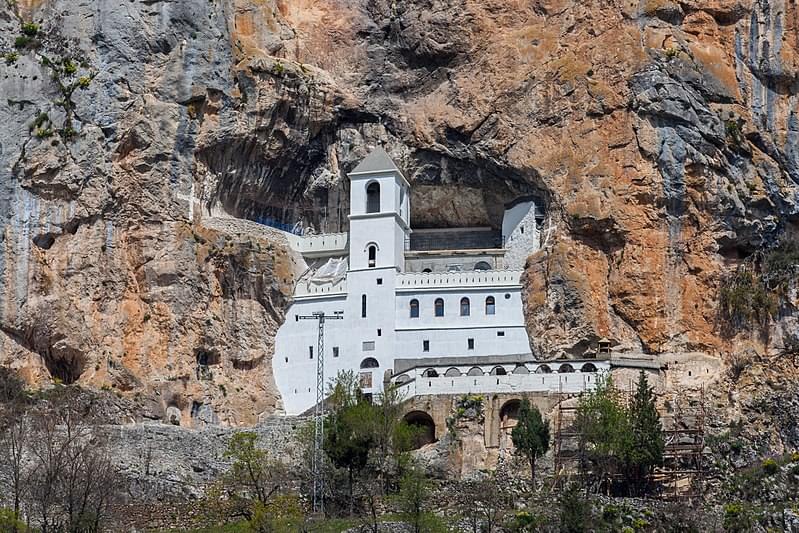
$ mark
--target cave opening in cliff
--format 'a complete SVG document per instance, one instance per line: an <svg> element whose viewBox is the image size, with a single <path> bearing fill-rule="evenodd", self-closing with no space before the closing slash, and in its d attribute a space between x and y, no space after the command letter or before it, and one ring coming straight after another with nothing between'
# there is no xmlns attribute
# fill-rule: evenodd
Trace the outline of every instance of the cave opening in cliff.
<svg viewBox="0 0 799 533"><path fill-rule="evenodd" d="M534 170L521 170L484 158L459 158L428 151L421 150L416 152L405 170L411 183L411 213L412 227L416 230L482 228L494 232L494 238L501 240L508 212L524 202L533 202L536 224L543 225L548 209L550 195Z"/></svg>
<svg viewBox="0 0 799 533"><path fill-rule="evenodd" d="M214 351L199 348L195 350L196 370L197 380L211 380L213 376L210 366L220 364L221 358L219 354Z"/></svg>
<svg viewBox="0 0 799 533"><path fill-rule="evenodd" d="M58 356L48 353L42 357L46 367L53 379L67 385L75 383L84 372L86 363L85 358L82 354L78 353L59 354Z"/></svg>
<svg viewBox="0 0 799 533"><path fill-rule="evenodd" d="M301 233L304 228L312 227L316 232L337 232L346 230L348 210L348 190L326 166L330 139L321 133L302 144L276 131L272 131L269 137L256 136L225 140L197 152L198 160L209 170L214 188L209 195L210 199L206 206L206 214L212 216L222 214L252 221L288 232Z"/></svg>
<svg viewBox="0 0 799 533"><path fill-rule="evenodd" d="M361 161L345 153L338 153L338 168L330 168L330 142L334 142L335 136L319 135L304 145L294 144L280 152L271 144L289 143L287 139L264 140L247 138L228 141L199 151L198 156L213 176L214 189L206 206L206 213L211 216L222 214L248 220L297 234L311 228L318 233L344 232L349 230L349 181L345 176ZM484 228L494 232L495 240L501 241L504 219L508 210L522 199L531 199L535 202L536 221L542 225L548 209L550 195L534 169L517 169L490 159L467 156L461 158L425 150L414 150L408 157L395 161L411 185L411 220L414 229Z"/></svg>

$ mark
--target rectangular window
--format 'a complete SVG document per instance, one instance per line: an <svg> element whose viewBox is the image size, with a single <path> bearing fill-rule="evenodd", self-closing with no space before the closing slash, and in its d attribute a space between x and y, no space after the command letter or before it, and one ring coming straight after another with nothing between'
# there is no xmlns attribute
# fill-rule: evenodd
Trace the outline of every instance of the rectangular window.
<svg viewBox="0 0 799 533"><path fill-rule="evenodd" d="M382 335L382 329L379 329L378 327L377 331L377 335L378 337Z"/></svg>
<svg viewBox="0 0 799 533"><path fill-rule="evenodd" d="M339 348L338 346L334 346L333 349L333 356L334 358L339 357Z"/></svg>
<svg viewBox="0 0 799 533"><path fill-rule="evenodd" d="M289 361L288 357L285 357L285 362L288 363Z"/></svg>
<svg viewBox="0 0 799 533"><path fill-rule="evenodd" d="M505 336L505 332L503 331L497 331L497 336L499 337L503 337Z"/></svg>
<svg viewBox="0 0 799 533"><path fill-rule="evenodd" d="M430 341L428 340L423 340L423 351L425 352L429 352L430 346Z"/></svg>
<svg viewBox="0 0 799 533"><path fill-rule="evenodd" d="M367 296L363 293L361 302L362 304L362 318L365 318L367 315Z"/></svg>
<svg viewBox="0 0 799 533"><path fill-rule="evenodd" d="M363 341L362 346L363 351L374 351L375 347L375 342L373 341Z"/></svg>
<svg viewBox="0 0 799 533"><path fill-rule="evenodd" d="M377 281L377 285L382 285L383 283L383 279L381 278L377 278L376 283Z"/></svg>
<svg viewBox="0 0 799 533"><path fill-rule="evenodd" d="M309 359L313 359L313 346L309 346Z"/></svg>
<svg viewBox="0 0 799 533"><path fill-rule="evenodd" d="M372 372L360 372L360 388L372 388L373 385L372 380Z"/></svg>
<svg viewBox="0 0 799 533"><path fill-rule="evenodd" d="M474 340L473 338L469 338L467 342L468 344L468 348L469 350L473 350L474 348Z"/></svg>

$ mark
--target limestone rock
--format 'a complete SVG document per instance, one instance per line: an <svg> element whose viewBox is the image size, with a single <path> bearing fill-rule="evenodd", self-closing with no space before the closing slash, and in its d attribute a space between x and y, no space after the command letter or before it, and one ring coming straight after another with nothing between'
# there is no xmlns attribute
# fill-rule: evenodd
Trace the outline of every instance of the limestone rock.
<svg viewBox="0 0 799 533"><path fill-rule="evenodd" d="M795 345L795 321L788 312L766 341L723 337L718 330L716 296L721 276L747 255L796 230L799 213L799 127L795 113L797 65L797 5L769 0L589 3L566 0L519 2L472 0L315 2L253 1L114 2L47 0L0 6L0 51L13 51L0 64L0 361L17 369L32 383L76 382L145 398L147 416L160 419L174 407L189 424L248 424L281 408L271 371L274 335L289 304L297 265L281 236L245 219L335 231L347 229L347 172L375 145L385 145L412 183L412 217L419 226L500 225L504 203L529 193L545 200L544 249L528 259L525 285L528 330L538 356L581 355L604 336L620 349L725 353L752 344L759 354L785 352ZM15 49L22 21L35 21L41 28L31 42Z"/></svg>

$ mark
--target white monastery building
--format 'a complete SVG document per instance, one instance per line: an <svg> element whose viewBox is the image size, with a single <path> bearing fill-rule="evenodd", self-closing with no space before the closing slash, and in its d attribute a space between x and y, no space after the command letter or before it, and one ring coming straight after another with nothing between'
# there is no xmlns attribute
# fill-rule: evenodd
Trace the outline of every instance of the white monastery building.
<svg viewBox="0 0 799 533"><path fill-rule="evenodd" d="M534 362L522 312L520 276L527 256L540 246L543 216L533 197L522 197L506 206L501 232L490 228L410 229L410 185L383 149L377 148L350 173L350 233L290 236L291 246L300 253L309 267L296 284L293 303L277 335L273 367L286 414L299 414L313 407L316 400L317 356L317 322L296 320L296 316L323 312L328 315L341 314L342 319L325 322L325 375L328 380L342 370L357 371L365 394L381 393L385 378L399 384L406 395L531 390L563 390L564 378L568 389L582 390L607 363L578 361L559 364Z"/></svg>

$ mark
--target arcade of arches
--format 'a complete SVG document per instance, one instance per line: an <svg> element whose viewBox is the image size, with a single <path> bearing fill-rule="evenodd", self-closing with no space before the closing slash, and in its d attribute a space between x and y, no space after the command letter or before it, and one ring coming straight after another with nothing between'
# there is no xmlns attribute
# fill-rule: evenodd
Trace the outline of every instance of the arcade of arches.
<svg viewBox="0 0 799 533"><path fill-rule="evenodd" d="M550 413L557 403L556 395L550 395L546 393L504 393L485 396L483 404L484 423L483 430L483 443L486 453L497 455L510 450L511 446L510 433L517 422L521 399L526 398L541 410L545 417L550 418ZM419 435L415 443L417 448L441 439L448 432L446 421L453 411L455 403L459 399L459 395L432 395L413 397L405 407L404 421L419 428Z"/></svg>

